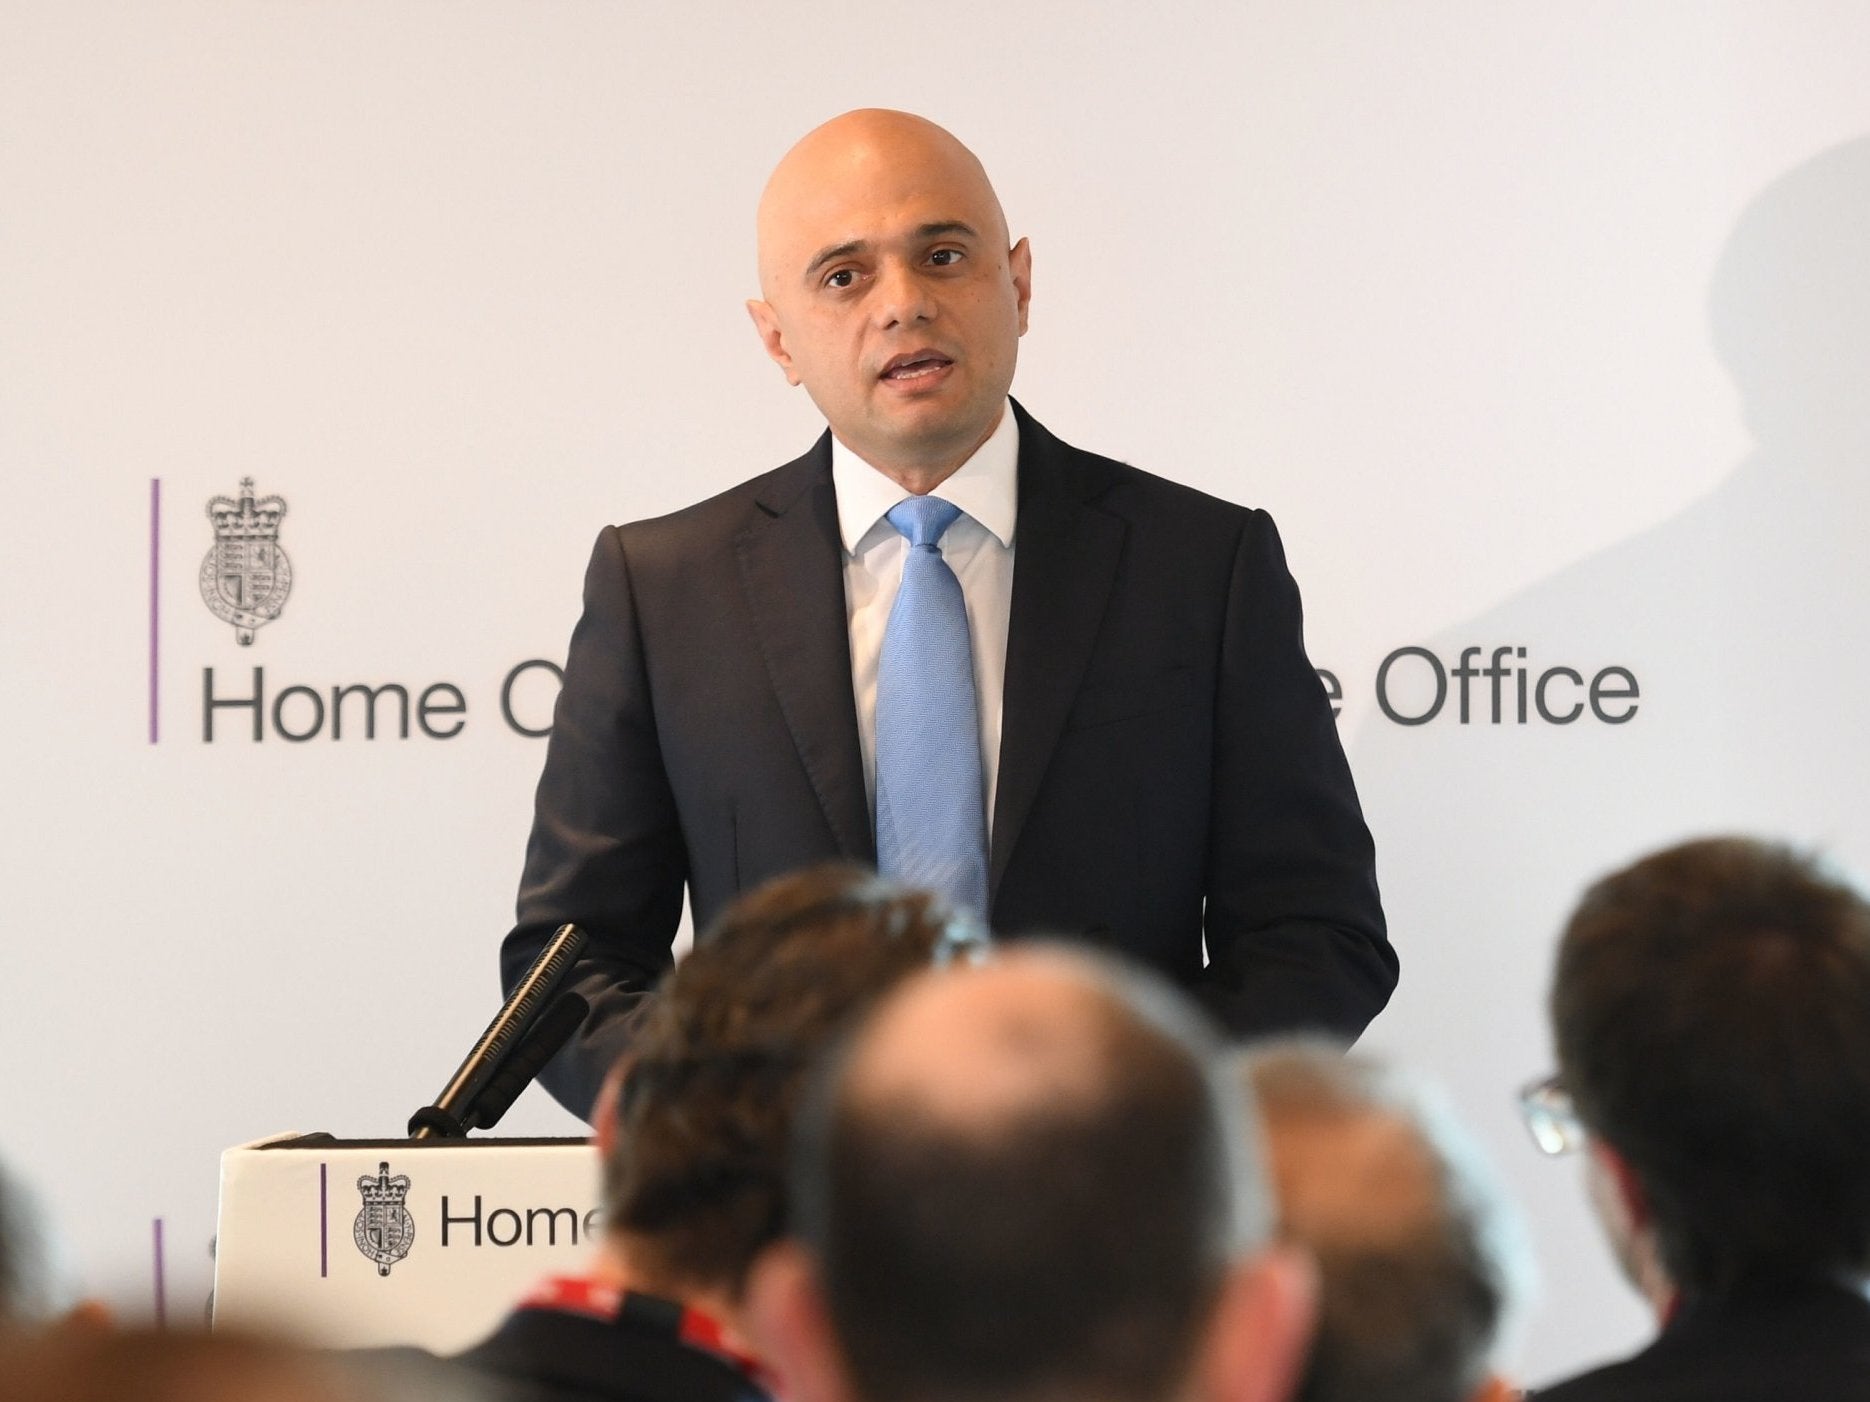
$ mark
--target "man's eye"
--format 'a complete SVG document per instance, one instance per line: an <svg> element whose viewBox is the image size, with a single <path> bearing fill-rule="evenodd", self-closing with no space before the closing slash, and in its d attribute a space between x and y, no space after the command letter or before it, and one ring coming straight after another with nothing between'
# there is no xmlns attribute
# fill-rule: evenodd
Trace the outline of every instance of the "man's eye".
<svg viewBox="0 0 1870 1402"><path fill-rule="evenodd" d="M949 266L960 261L963 255L960 249L937 249L930 254L930 259L938 266Z"/></svg>
<svg viewBox="0 0 1870 1402"><path fill-rule="evenodd" d="M854 284L855 276L854 271L847 269L840 269L829 274L825 280L825 286L835 288L846 288Z"/></svg>

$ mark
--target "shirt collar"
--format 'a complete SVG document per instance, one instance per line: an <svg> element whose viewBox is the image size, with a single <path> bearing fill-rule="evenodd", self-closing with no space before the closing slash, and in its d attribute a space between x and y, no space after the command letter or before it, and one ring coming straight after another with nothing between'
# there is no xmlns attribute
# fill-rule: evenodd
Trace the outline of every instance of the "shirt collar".
<svg viewBox="0 0 1870 1402"><path fill-rule="evenodd" d="M1004 548L1012 546L1017 513L1017 476L1019 432L1010 404L1004 408L998 425L988 439L953 473L929 494L954 504L994 535ZM832 440L832 469L842 541L847 554L855 556L859 544L886 512L909 496L902 487L845 446L834 434Z"/></svg>

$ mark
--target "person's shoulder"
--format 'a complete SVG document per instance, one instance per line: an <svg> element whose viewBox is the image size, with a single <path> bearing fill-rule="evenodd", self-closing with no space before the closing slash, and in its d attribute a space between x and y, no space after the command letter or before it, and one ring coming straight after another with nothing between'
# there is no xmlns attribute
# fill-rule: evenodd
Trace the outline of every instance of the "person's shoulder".
<svg viewBox="0 0 1870 1402"><path fill-rule="evenodd" d="M369 1378L389 1385L389 1390L397 1395L478 1398L491 1395L474 1384L490 1375L485 1369L468 1360L468 1355L441 1356L417 1345L388 1345L337 1350L337 1357ZM508 1380L496 1394L504 1402L546 1402L537 1394Z"/></svg>
<svg viewBox="0 0 1870 1402"><path fill-rule="evenodd" d="M1683 1398L1728 1399L1738 1402L1761 1397L1752 1369L1735 1369L1715 1356L1704 1356L1700 1351L1659 1347L1654 1344L1629 1357L1601 1365L1528 1394L1528 1402L1675 1402Z"/></svg>
<svg viewBox="0 0 1870 1402"><path fill-rule="evenodd" d="M1076 501L1077 507L1121 521L1136 559L1147 569L1161 569L1175 562L1192 569L1202 562L1231 567L1240 560L1281 563L1285 555L1276 525L1266 511L1221 498L1149 469L1070 445L1027 417L1022 417L1022 434L1032 434L1030 456L1022 437L1022 473L1030 465L1044 481L1033 493L1022 483L1020 511L1045 510L1048 495Z"/></svg>
<svg viewBox="0 0 1870 1402"><path fill-rule="evenodd" d="M813 448L793 460L674 512L621 525L616 529L631 535L704 532L726 528L738 528L752 509L783 510L813 485L830 480L828 442L822 438Z"/></svg>
<svg viewBox="0 0 1870 1402"><path fill-rule="evenodd" d="M817 484L830 482L828 434L801 456L704 499L667 514L606 526L602 534L613 537L631 559L674 556L721 545L746 528L751 519L784 511Z"/></svg>
<svg viewBox="0 0 1870 1402"><path fill-rule="evenodd" d="M1630 1362L1625 1361L1606 1364L1548 1386L1531 1390L1526 1394L1527 1402L1616 1402L1620 1399L1643 1396L1640 1380L1632 1379Z"/></svg>
<svg viewBox="0 0 1870 1402"><path fill-rule="evenodd" d="M1125 517L1162 519L1173 525L1238 531L1251 522L1269 520L1265 512L1212 494L1133 463L1093 452L1064 440L1020 410L1021 434L1031 436L1032 461L1040 470L1054 474L1069 493L1088 505Z"/></svg>

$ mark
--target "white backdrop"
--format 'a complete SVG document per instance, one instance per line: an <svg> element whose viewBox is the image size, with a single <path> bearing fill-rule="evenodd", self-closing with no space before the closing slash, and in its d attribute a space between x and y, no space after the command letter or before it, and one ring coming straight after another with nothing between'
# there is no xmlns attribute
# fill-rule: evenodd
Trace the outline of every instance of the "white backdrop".
<svg viewBox="0 0 1870 1402"><path fill-rule="evenodd" d="M218 1149L285 1126L388 1135L433 1094L489 1015L543 746L503 722L500 683L516 663L561 657L596 527L671 509L794 455L817 431L810 405L764 361L739 303L753 288L751 209L764 173L798 134L844 108L880 103L929 113L978 149L1035 253L1036 295L1016 393L1064 437L1275 513L1307 600L1310 650L1343 684L1342 726L1376 838L1403 986L1367 1041L1442 1076L1532 1215L1547 1284L1516 1366L1532 1382L1630 1346L1648 1327L1592 1232L1571 1166L1536 1159L1512 1115L1512 1088L1549 1067L1541 999L1553 933L1583 879L1658 843L1710 828L1768 828L1864 860L1864 472L1870 447L1870 9L1818 0L1685 3L951 3L940 7L435 0L0 1L0 462L6 485L4 738L6 939L0 949L1 1148L70 1236L76 1274L134 1311L153 1307L158 1219L167 1314L193 1315L205 1295ZM1373 685L1386 656L1415 646L1451 671L1468 646L1541 673L1625 668L1641 691L1630 720L1517 723L1513 674L1494 725L1487 678L1416 726L1386 718ZM295 572L285 611L244 648L198 593L208 500L248 478L289 503L279 536ZM363 735L360 709L298 744L228 708L203 742L203 672L221 700L249 697L258 666L270 705L284 688L452 684L466 702L454 737ZM1417 652L1392 665L1390 708L1414 718L1432 701L1430 664ZM574 1125L535 1090L513 1112L513 1129L567 1133ZM541 724L551 687L537 670L515 692L519 719ZM288 730L310 730L313 702L296 693L280 712ZM1556 716L1582 695L1561 673L1546 695Z"/></svg>

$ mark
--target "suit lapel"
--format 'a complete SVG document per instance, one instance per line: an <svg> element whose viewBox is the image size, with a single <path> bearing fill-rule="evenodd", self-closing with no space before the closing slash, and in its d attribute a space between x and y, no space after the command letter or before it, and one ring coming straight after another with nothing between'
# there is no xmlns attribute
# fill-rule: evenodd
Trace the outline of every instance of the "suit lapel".
<svg viewBox="0 0 1870 1402"><path fill-rule="evenodd" d="M1084 498L1098 485L1076 459L1096 463L1060 442L1015 405L1020 427L1019 507L1003 701L1002 741L989 870L990 904L1037 794L1090 658L1121 557L1125 528L1121 520L1086 505Z"/></svg>
<svg viewBox="0 0 1870 1402"><path fill-rule="evenodd" d="M757 498L754 515L735 543L746 601L774 692L808 777L843 854L874 862L875 852L855 714L839 530L830 467L830 438L827 432L808 454L774 473Z"/></svg>

